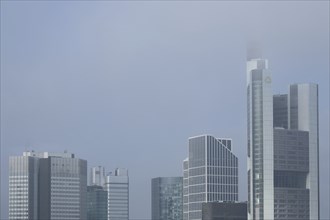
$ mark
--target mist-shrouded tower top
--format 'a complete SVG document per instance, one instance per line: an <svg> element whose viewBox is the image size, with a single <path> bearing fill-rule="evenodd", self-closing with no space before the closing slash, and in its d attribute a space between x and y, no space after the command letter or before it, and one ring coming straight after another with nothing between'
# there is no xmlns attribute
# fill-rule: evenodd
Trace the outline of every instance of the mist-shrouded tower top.
<svg viewBox="0 0 330 220"><path fill-rule="evenodd" d="M249 61L253 59L261 59L262 57L262 48L260 43L256 41L250 41L249 43L248 41L246 54L247 58L247 61Z"/></svg>
<svg viewBox="0 0 330 220"><path fill-rule="evenodd" d="M248 153L248 207L248 220L265 220L274 219L274 209L273 164L273 106L272 83L272 77L268 67L268 60L261 57L261 51L258 46L249 45L247 53L247 118Z"/></svg>
<svg viewBox="0 0 330 220"><path fill-rule="evenodd" d="M252 41L247 44L247 49L246 53L247 57L246 68L247 66L247 78L246 83L247 81L247 86L251 83L252 77L252 72L260 71L264 71L268 72L268 60L264 58L262 58L262 52L261 45L259 42L255 41ZM269 78L268 81L270 78L270 72L269 75L267 78Z"/></svg>

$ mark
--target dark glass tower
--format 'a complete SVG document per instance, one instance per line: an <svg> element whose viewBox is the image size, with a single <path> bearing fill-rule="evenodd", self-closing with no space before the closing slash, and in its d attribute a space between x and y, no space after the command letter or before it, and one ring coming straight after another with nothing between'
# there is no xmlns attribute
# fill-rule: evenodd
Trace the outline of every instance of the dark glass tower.
<svg viewBox="0 0 330 220"><path fill-rule="evenodd" d="M108 205L108 195L107 191L103 189L103 187L95 185L91 186L87 186L87 220L107 220L107 219L108 211L107 213Z"/></svg>
<svg viewBox="0 0 330 220"><path fill-rule="evenodd" d="M156 178L153 178L151 182L151 189L152 195L151 199L152 207L152 220L182 220L182 209L183 203L182 199L183 179L182 177L160 177Z"/></svg>

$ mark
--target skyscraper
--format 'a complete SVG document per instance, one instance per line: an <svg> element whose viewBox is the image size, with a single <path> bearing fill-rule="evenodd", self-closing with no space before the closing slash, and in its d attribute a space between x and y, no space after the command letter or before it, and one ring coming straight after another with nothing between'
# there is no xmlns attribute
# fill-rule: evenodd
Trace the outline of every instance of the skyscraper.
<svg viewBox="0 0 330 220"><path fill-rule="evenodd" d="M288 129L288 95L286 94L279 94L273 96L273 127L279 127L283 128Z"/></svg>
<svg viewBox="0 0 330 220"><path fill-rule="evenodd" d="M104 187L105 186L106 176L105 172L105 168L101 166L91 167L90 177L90 181L89 185L93 186L94 185L100 186Z"/></svg>
<svg viewBox="0 0 330 220"><path fill-rule="evenodd" d="M107 213L108 205L108 195L107 191L103 189L103 187L97 185L87 186L87 220L107 220L107 219L108 211Z"/></svg>
<svg viewBox="0 0 330 220"><path fill-rule="evenodd" d="M202 208L202 220L247 220L247 203L245 202L209 202L207 203L203 203Z"/></svg>
<svg viewBox="0 0 330 220"><path fill-rule="evenodd" d="M304 131L283 129L281 128L274 128L274 219L280 220L284 219L289 220L297 220L295 219L305 220L309 220L309 190L306 183L307 177L309 170L308 141L308 132Z"/></svg>
<svg viewBox="0 0 330 220"><path fill-rule="evenodd" d="M319 219L319 190L318 139L318 88L316 84L299 84L289 85L289 94L272 95L271 86L272 80L268 68L267 60L258 58L252 58L247 61L247 70L248 138L248 215L249 219L306 219L315 220Z"/></svg>
<svg viewBox="0 0 330 220"><path fill-rule="evenodd" d="M12 220L24 219L33 220L38 220L38 190L39 186L38 182L39 172L39 162L38 158L22 155L24 156L11 156L9 159L9 219Z"/></svg>
<svg viewBox="0 0 330 220"><path fill-rule="evenodd" d="M288 113L289 128L295 130L307 131L309 134L308 148L309 160L309 170L307 176L306 183L306 187L309 191L309 211L310 219L312 220L320 218L319 201L319 135L318 92L318 85L313 83L307 83L305 84L293 84L289 86L289 100Z"/></svg>
<svg viewBox="0 0 330 220"><path fill-rule="evenodd" d="M216 201L238 201L238 162L237 157L231 152L231 139L218 139L209 135L203 135L189 138L189 157L183 161L183 171L184 175L183 179L184 183L183 192L183 219L185 220L202 219L202 203Z"/></svg>
<svg viewBox="0 0 330 220"><path fill-rule="evenodd" d="M44 152L40 153L32 152L24 152L22 156L14 157L10 157L10 166L9 203L10 205L9 209L9 219L47 219L51 220L56 219L74 219L78 220L82 219L86 219L86 200L87 178L87 161L75 158L74 155L66 152L62 153L52 153ZM22 211L26 212L25 217Z"/></svg>
<svg viewBox="0 0 330 220"><path fill-rule="evenodd" d="M182 197L182 185L183 181L182 177L159 177L157 178L153 178L151 182L151 190L152 194L151 199L152 209L151 207L152 213L152 220L182 220L182 204L183 206Z"/></svg>
<svg viewBox="0 0 330 220"><path fill-rule="evenodd" d="M247 102L248 128L247 127L248 146L248 219L274 219L274 205L273 166L273 110L272 79L270 72L268 70L268 60L256 58L252 58L247 61Z"/></svg>
<svg viewBox="0 0 330 220"><path fill-rule="evenodd" d="M108 192L108 220L128 220L129 218L129 183L128 170L126 169L121 168L117 168L114 173L107 176L106 184L106 188Z"/></svg>

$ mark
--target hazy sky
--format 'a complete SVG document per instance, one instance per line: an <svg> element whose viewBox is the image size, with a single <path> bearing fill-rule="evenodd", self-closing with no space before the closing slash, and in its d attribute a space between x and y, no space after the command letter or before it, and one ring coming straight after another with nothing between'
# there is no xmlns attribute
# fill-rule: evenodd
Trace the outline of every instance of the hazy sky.
<svg viewBox="0 0 330 220"><path fill-rule="evenodd" d="M8 218L8 156L21 154L26 149L40 151L60 151L67 150L88 161L88 166L104 165L109 171L117 167L129 168L130 182L130 217L150 219L150 182L153 177L182 175L182 161L187 155L188 137L206 133L219 137L229 137L233 139L233 150L239 159L239 200L247 200L246 153L246 42L250 39L257 39L263 43L264 57L268 59L273 78L273 93L286 93L290 83L314 82L319 84L320 154L321 217L329 220L329 29L329 1L264 2L260 1L155 1L100 1L96 2L80 1L1 1L1 218Z"/></svg>

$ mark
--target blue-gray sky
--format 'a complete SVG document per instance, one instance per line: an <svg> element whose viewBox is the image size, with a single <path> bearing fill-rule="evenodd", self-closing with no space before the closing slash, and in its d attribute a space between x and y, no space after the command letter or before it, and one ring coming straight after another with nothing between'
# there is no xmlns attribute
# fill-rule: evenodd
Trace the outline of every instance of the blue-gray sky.
<svg viewBox="0 0 330 220"><path fill-rule="evenodd" d="M177 176L182 174L182 160L187 156L187 137L207 133L219 137L232 137L234 145L234 153L238 156L240 177L239 200L247 200L246 161L246 42L255 38L263 43L264 57L268 58L273 77L273 93L286 93L289 83L314 82L319 85L321 218L329 219L329 34L329 1L292 1L288 2L238 1L178 1L122 1L44 1L1 1L1 218L8 218L8 156L19 155L26 149L41 151L60 151L67 150L88 161L89 166L102 165L109 170L119 167L128 167L130 176L130 218L150 218L150 178L161 176Z"/></svg>

